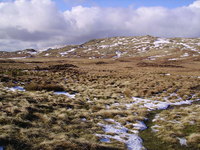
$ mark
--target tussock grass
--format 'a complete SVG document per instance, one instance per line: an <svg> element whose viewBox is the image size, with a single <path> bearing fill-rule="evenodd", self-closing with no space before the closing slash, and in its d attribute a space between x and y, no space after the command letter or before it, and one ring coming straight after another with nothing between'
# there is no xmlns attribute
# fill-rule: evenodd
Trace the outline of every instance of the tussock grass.
<svg viewBox="0 0 200 150"><path fill-rule="evenodd" d="M64 91L64 88L62 86L58 85L49 84L43 85L36 84L32 83L33 84L29 84L25 86L25 89L29 91L39 91L43 90L50 91Z"/></svg>
<svg viewBox="0 0 200 150"><path fill-rule="evenodd" d="M148 115L149 111L136 105L131 106L128 110L125 104L133 103L132 97L138 97L162 101L166 101L166 97L170 101L178 101L177 98L184 99L195 99L200 98L200 92L197 90L200 83L200 79L191 77L192 76L200 76L197 70L199 65L198 61L187 63L175 62L171 64L167 62L162 62L166 67L153 66L141 67L136 65L141 62L141 58L105 59L98 60L78 59L66 59L52 58L51 60L43 58L31 58L26 62L34 62L29 64L23 63L13 63L9 66L5 63L1 63L0 72L1 72L0 79L0 129L1 133L0 138L0 144L8 149L21 148L19 144L24 144L24 149L63 149L125 149L125 145L113 139L110 143L101 143L99 138L95 136L96 133L105 134L101 127L97 123L106 123L102 120L110 118L117 121L129 129L133 129L132 125L138 120L143 121ZM181 110L164 111L159 115L167 121L173 121L171 122L165 122L159 119L156 123L161 124L160 132L156 133L157 138L167 141L172 144L178 144L176 136L181 137L185 136L188 141L191 145L198 146L198 131L195 125L198 123L198 107L189 108ZM76 98L72 99L63 95L55 95L53 91L67 91L72 94L76 91ZM5 86L20 86L26 87L26 92L17 91L13 92L5 89ZM14 69L19 69L15 75L10 71ZM175 120L181 122L181 124L171 123ZM166 65L183 66L177 68ZM38 64L41 66L37 69ZM98 62L106 62L104 64ZM165 75L168 73L172 75Z"/></svg>
<svg viewBox="0 0 200 150"><path fill-rule="evenodd" d="M193 133L191 134L187 137L188 141L188 143L195 144L195 143L200 143L200 133ZM198 144L198 148L200 145Z"/></svg>

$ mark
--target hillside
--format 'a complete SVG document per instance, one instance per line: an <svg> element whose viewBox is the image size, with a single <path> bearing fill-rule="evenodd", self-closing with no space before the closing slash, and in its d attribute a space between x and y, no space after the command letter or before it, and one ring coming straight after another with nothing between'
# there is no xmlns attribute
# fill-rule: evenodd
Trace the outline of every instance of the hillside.
<svg viewBox="0 0 200 150"><path fill-rule="evenodd" d="M101 39L92 40L83 44L79 45L71 45L56 49L49 49L45 51L40 51L36 52L35 50L27 50L8 53L9 52L0 52L0 58L19 58L32 57L46 57L81 58L87 58L91 59L100 58L110 58L133 57L143 57L144 59L151 60L161 59L168 60L183 60L185 59L199 57L200 53L200 38L161 38L149 36L142 36L140 37L117 37Z"/></svg>

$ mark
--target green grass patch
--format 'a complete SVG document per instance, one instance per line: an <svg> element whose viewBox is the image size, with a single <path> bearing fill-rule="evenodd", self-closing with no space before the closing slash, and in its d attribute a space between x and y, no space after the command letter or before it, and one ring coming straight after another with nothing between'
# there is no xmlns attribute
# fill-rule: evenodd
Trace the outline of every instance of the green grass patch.
<svg viewBox="0 0 200 150"><path fill-rule="evenodd" d="M145 130L140 132L139 135L143 140L143 146L149 150L198 150L200 149L196 146L192 145L185 146L182 146L178 143L172 143L166 142L156 136L154 132L153 133L151 128L154 124L155 125L152 121L155 117L155 115L163 111L161 110L155 110L157 111L152 111L148 116L149 119L146 121L145 122L148 128ZM191 127L187 126L185 132L188 134L195 131L199 132L200 129L196 128L198 127L196 126Z"/></svg>

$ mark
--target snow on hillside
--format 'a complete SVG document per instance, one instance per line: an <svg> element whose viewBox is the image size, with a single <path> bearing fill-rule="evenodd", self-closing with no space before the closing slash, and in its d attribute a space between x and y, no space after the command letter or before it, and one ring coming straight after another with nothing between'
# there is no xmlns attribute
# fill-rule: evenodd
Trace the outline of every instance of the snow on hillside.
<svg viewBox="0 0 200 150"><path fill-rule="evenodd" d="M99 58L113 58L128 57L143 56L150 60L154 60L167 57L168 61L169 60L187 59L189 57L194 57L199 56L200 52L200 38L160 38L149 36L142 36L138 37L117 37L93 40L80 45L66 46L55 46L54 48L50 48L45 50L33 51L22 51L18 52L17 56L11 55L11 57L22 57L21 55L22 53L28 55L23 57L33 56L60 57L75 57L94 58L92 59ZM0 54L1 55L5 57L5 54L1 53ZM179 55L175 57L172 55Z"/></svg>
<svg viewBox="0 0 200 150"><path fill-rule="evenodd" d="M168 41L170 40L169 39L159 38L154 42L155 47L160 47L160 45L172 43Z"/></svg>

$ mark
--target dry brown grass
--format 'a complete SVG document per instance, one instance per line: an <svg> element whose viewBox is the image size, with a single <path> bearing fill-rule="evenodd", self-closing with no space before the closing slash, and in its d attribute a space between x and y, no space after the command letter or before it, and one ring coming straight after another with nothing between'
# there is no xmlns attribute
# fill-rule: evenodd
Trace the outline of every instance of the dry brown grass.
<svg viewBox="0 0 200 150"><path fill-rule="evenodd" d="M192 133L192 134L188 136L188 142L193 144L198 143L200 143L200 133Z"/></svg>
<svg viewBox="0 0 200 150"><path fill-rule="evenodd" d="M49 58L31 58L22 63L2 63L0 69L0 78L1 82L0 87L0 129L1 133L0 138L0 144L9 149L20 147L15 142L27 144L23 146L34 149L124 149L124 144L113 140L111 143L100 143L99 138L95 136L95 133L104 133L102 128L97 125L104 119L113 118L130 129L134 128L128 123L134 123L138 120L144 120L148 113L147 109L143 108L139 108L135 104L128 111L124 104L128 104L132 102L131 98L136 96L146 98L151 98L156 100L165 101L164 97L167 97L174 92L178 95L170 98L170 101L176 101L177 96L179 96L184 99L188 99L195 94L195 99L200 98L200 93L197 86L200 85L200 79L191 77L192 76L200 76L198 69L200 63L192 61L186 65L185 62L176 62L170 65L180 66L184 68L164 67L140 67L136 65L142 60L140 58L106 59L97 60L79 59L68 59L52 58L49 62ZM181 116L182 126L166 123L166 126L162 127L159 136L165 140L174 143L178 142L172 135L186 135L182 131L187 124L192 121L197 122L198 117L191 113L191 108L181 110L185 113L178 111ZM5 89L6 85L15 86L24 86L28 89L34 91L18 92L13 92ZM71 93L76 92L76 98L71 100L68 96L56 95L49 91L61 91L65 90ZM70 64L77 66L76 71L67 69L53 69L49 66L56 66L61 65L62 68L64 64ZM177 119L177 111L173 111L166 120L172 120ZM47 68L50 70L34 70L39 64L35 62L40 62L40 68ZM191 138L188 134L188 141L194 136L198 140L198 136L191 134ZM165 117L168 115L168 111L163 111ZM198 109L193 107L193 111L198 112ZM161 62L165 65L169 65L167 62ZM162 121L157 122L163 125L165 125ZM15 141L13 144L9 141ZM168 73L172 75L164 75ZM195 144L198 142L190 142ZM170 129L171 132L167 133Z"/></svg>

